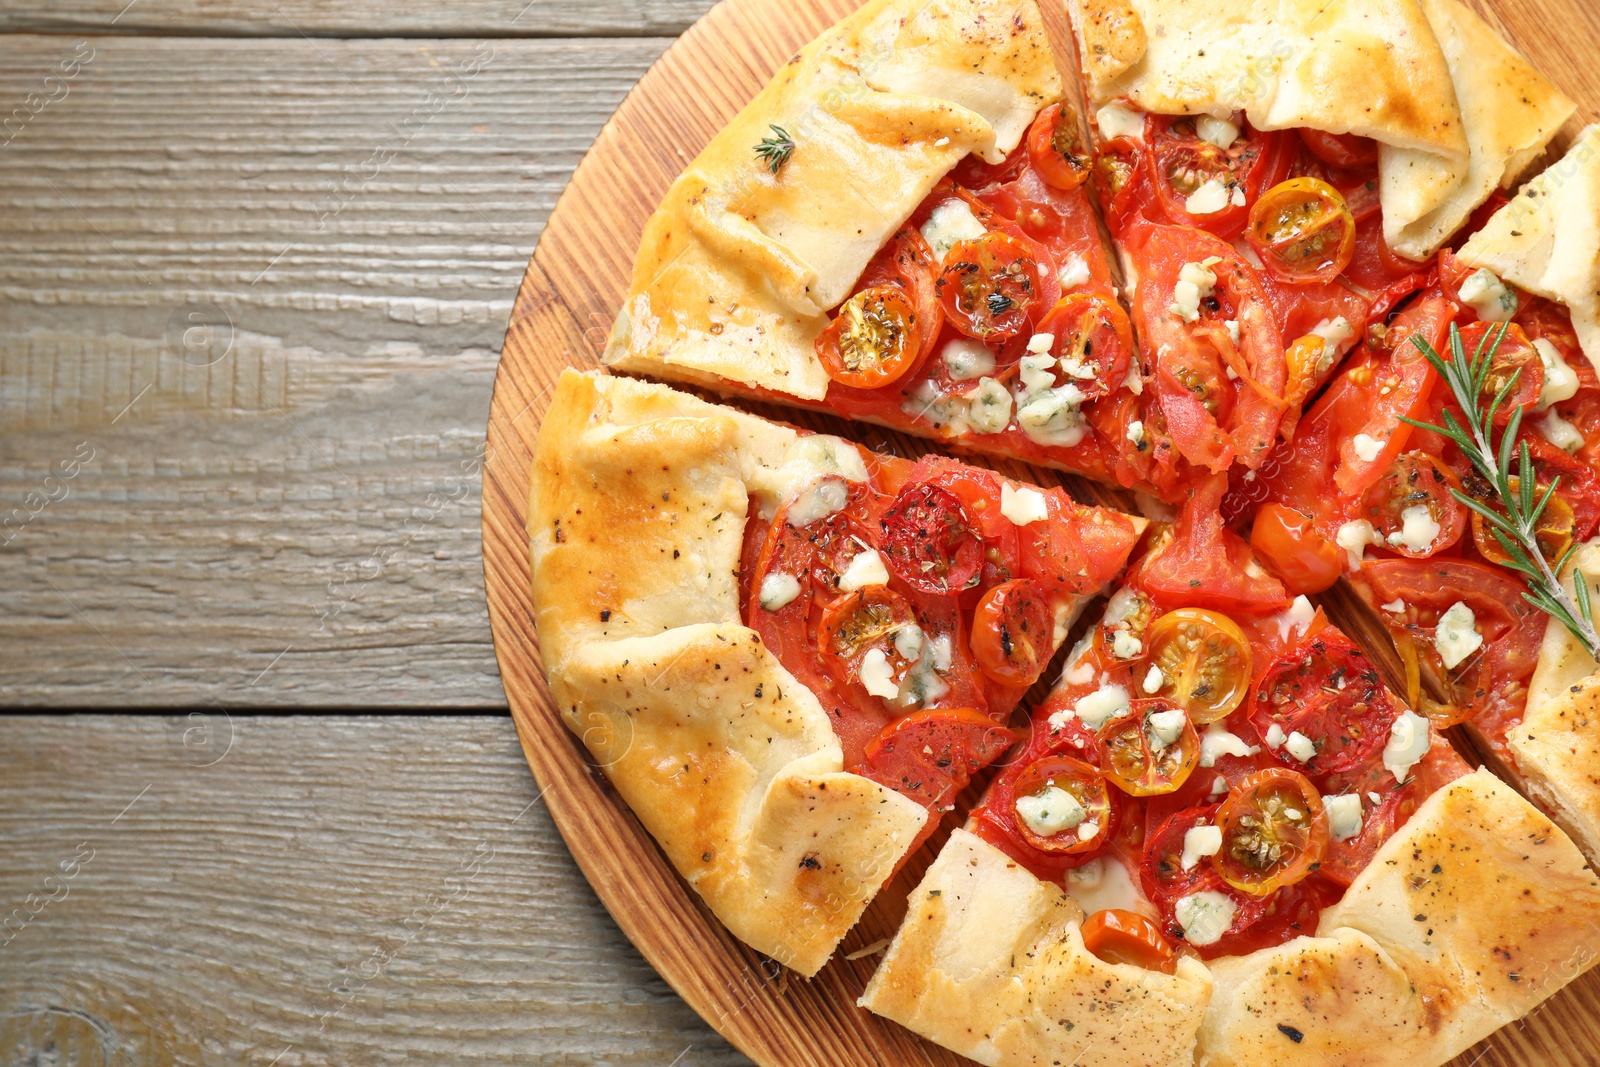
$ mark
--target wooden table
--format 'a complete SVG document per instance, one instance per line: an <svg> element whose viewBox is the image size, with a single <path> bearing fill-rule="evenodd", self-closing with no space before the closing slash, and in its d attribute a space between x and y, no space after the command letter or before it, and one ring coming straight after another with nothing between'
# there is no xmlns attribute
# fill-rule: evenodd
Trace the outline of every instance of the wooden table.
<svg viewBox="0 0 1600 1067"><path fill-rule="evenodd" d="M9 0L0 20L0 704L0 874L0 1064L628 1064L668 1067L749 1063L681 1003L614 928L549 823L505 712L483 603L478 477L492 375L514 295L545 217L583 151L631 85L710 0L446 0ZM1558 1003L1482 1053L1484 1065L1564 1063L1562 1028L1600 1026ZM1533 35L1585 34L1534 23Z"/></svg>

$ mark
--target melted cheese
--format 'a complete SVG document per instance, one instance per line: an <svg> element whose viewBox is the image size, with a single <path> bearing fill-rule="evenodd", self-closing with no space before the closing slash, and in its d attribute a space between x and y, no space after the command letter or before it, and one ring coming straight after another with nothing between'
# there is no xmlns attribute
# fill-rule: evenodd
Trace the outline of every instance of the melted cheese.
<svg viewBox="0 0 1600 1067"><path fill-rule="evenodd" d="M956 338L947 343L941 351L941 357L951 378L958 381L964 381L992 374L996 364L992 352L979 342L964 338Z"/></svg>
<svg viewBox="0 0 1600 1067"><path fill-rule="evenodd" d="M1560 353L1550 341L1542 337L1535 339L1532 343L1540 358L1544 373L1537 407L1542 410L1553 404L1569 399L1576 394L1579 386L1578 376L1565 361Z"/></svg>
<svg viewBox="0 0 1600 1067"><path fill-rule="evenodd" d="M1463 602L1459 601L1450 606L1439 619L1436 627L1434 644L1446 669L1453 670L1481 647L1484 639L1482 635L1476 628L1476 620L1472 609Z"/></svg>
<svg viewBox="0 0 1600 1067"><path fill-rule="evenodd" d="M1219 179L1213 178L1203 183L1185 199L1185 210L1192 215L1214 214L1223 210L1229 206L1230 195L1228 186Z"/></svg>
<svg viewBox="0 0 1600 1067"><path fill-rule="evenodd" d="M884 652L876 647L868 650L864 656L859 669L859 679L862 685L870 695L883 699L893 699L898 695L899 689L893 679L893 671Z"/></svg>
<svg viewBox="0 0 1600 1067"><path fill-rule="evenodd" d="M1221 851L1223 840L1221 828L1214 825L1194 826L1186 831L1180 861L1181 868L1186 871L1195 867L1202 858L1215 855Z"/></svg>
<svg viewBox="0 0 1600 1067"><path fill-rule="evenodd" d="M1241 131L1238 125L1227 119L1221 119L1208 115L1199 115L1194 122L1195 132L1199 139L1225 151L1238 139Z"/></svg>
<svg viewBox="0 0 1600 1067"><path fill-rule="evenodd" d="M1327 814L1329 834L1334 841L1341 842L1357 836L1361 831L1363 823L1361 800L1359 794L1345 794L1343 795L1324 795L1322 799L1325 813Z"/></svg>
<svg viewBox="0 0 1600 1067"><path fill-rule="evenodd" d="M759 601L763 609L770 611L777 611L794 601L800 592L800 585L795 576L779 571L770 571L763 580L759 592Z"/></svg>
<svg viewBox="0 0 1600 1067"><path fill-rule="evenodd" d="M838 588L844 592L850 592L869 586L888 585L889 575L881 556L875 550L869 549L854 556L843 573L839 575Z"/></svg>
<svg viewBox="0 0 1600 1067"><path fill-rule="evenodd" d="M1491 271L1486 268L1481 268L1472 273L1461 283L1458 292L1462 301L1472 307L1481 320L1493 322L1508 321L1516 314L1519 304L1518 297Z"/></svg>
<svg viewBox="0 0 1600 1067"><path fill-rule="evenodd" d="M848 502L848 486L842 478L827 477L822 479L800 492L789 505L786 517L787 524L796 528L803 528L844 508Z"/></svg>
<svg viewBox="0 0 1600 1067"><path fill-rule="evenodd" d="M962 241L975 240L983 236L987 231L965 202L952 201L942 204L933 210L929 218L921 227L921 233L938 261L942 264L945 257L954 246Z"/></svg>
<svg viewBox="0 0 1600 1067"><path fill-rule="evenodd" d="M1002 482L1001 491L1001 514L1017 526L1025 526L1048 518L1048 510L1045 495L1035 490L1026 488L1014 489L1010 484Z"/></svg>
<svg viewBox="0 0 1600 1067"><path fill-rule="evenodd" d="M1184 937L1193 945L1203 947L1216 943L1231 928L1236 912L1236 904L1229 896L1214 890L1206 890L1179 899L1174 906L1174 917L1184 932Z"/></svg>
<svg viewBox="0 0 1600 1067"><path fill-rule="evenodd" d="M1073 709L1077 717L1092 729L1097 730L1108 720L1126 713L1130 705L1129 693L1121 685L1107 684L1080 699ZM1052 726L1056 724L1052 715ZM1057 715L1065 714L1058 711Z"/></svg>
<svg viewBox="0 0 1600 1067"><path fill-rule="evenodd" d="M1260 751L1259 746L1250 746L1220 723L1212 723L1200 737L1199 766L1206 768L1213 767L1219 757L1225 755L1243 757L1254 755Z"/></svg>
<svg viewBox="0 0 1600 1067"><path fill-rule="evenodd" d="M1051 784L1047 788L1036 794L1017 798L1015 804L1017 812L1026 826L1035 834L1041 837L1050 837L1065 830L1078 827L1086 819L1087 811L1071 793Z"/></svg>
<svg viewBox="0 0 1600 1067"><path fill-rule="evenodd" d="M1126 136L1142 140L1146 113L1114 101L1100 108L1096 113L1096 123L1102 137L1108 140Z"/></svg>
<svg viewBox="0 0 1600 1067"><path fill-rule="evenodd" d="M1413 766L1422 759L1431 745L1431 725L1427 719L1417 715L1409 709L1403 709L1401 714L1392 724L1390 738L1383 752L1382 759L1385 766L1400 784L1406 781Z"/></svg>
<svg viewBox="0 0 1600 1067"><path fill-rule="evenodd" d="M968 403L966 420L977 433L996 433L1005 429L1012 419L1013 401L1010 391L1003 384L993 377L983 377Z"/></svg>

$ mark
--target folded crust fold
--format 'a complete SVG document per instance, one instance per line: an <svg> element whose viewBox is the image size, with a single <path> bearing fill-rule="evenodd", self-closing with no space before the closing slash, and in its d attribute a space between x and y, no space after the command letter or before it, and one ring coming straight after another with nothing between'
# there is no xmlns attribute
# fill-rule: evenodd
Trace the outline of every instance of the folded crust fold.
<svg viewBox="0 0 1600 1067"><path fill-rule="evenodd" d="M907 917L860 1000L861 1005L978 1062L995 1067L1039 1067L1070 1062L1080 1067L1125 1067L1129 1064L1187 1066L1194 1062L1195 1037L1212 987L1202 963L1185 957L1172 977L1133 966L1104 963L1085 949L1080 932L1083 910L1057 886L1040 880L975 835L957 829L910 898Z"/></svg>
<svg viewBox="0 0 1600 1067"><path fill-rule="evenodd" d="M1467 265L1487 269L1527 291L1567 306L1585 356L1600 370L1600 124L1585 129L1561 160L1531 180L1462 247L1458 258Z"/></svg>
<svg viewBox="0 0 1600 1067"><path fill-rule="evenodd" d="M867 264L945 174L971 152L997 163L1016 146L1037 110L1061 95L1062 85L1035 0L875 0L807 46L764 90L719 133L676 181L645 228L630 287L603 356L610 366L682 380L769 390L812 401L822 399L829 381L813 349L831 308L843 300ZM793 142L786 160L774 171L754 152L758 142L776 136L776 126Z"/></svg>
<svg viewBox="0 0 1600 1067"><path fill-rule="evenodd" d="M529 511L535 620L551 695L568 726L580 737L673 864L735 936L804 975L815 974L904 855L929 816L921 804L843 768L841 748L823 709L739 620L740 548L750 499L782 497L802 479L829 473L864 479L858 452L833 438L809 436L656 385L570 371L563 374L536 446Z"/></svg>

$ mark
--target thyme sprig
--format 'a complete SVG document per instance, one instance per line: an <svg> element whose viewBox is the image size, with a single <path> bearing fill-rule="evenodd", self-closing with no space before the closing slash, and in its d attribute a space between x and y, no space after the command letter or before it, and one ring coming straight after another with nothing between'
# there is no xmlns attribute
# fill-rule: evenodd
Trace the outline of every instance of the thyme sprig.
<svg viewBox="0 0 1600 1067"><path fill-rule="evenodd" d="M754 152L775 176L784 164L788 161L796 146L790 134L782 126L770 125L769 128L775 136L764 138L754 147Z"/></svg>
<svg viewBox="0 0 1600 1067"><path fill-rule="evenodd" d="M1540 549L1537 538L1539 521L1559 485L1559 475L1539 494L1536 489L1536 474L1526 442L1516 441L1523 414L1520 405L1513 408L1496 443L1495 419L1520 377L1521 367L1509 375L1486 405L1482 395L1508 324L1485 334L1469 361L1460 331L1453 323L1448 336L1452 359L1445 361L1425 338L1414 334L1410 339L1449 386L1466 425L1449 409L1442 413L1443 426L1401 417L1405 423L1441 434L1455 443L1497 495L1500 510L1453 487L1452 495L1483 520L1508 557L1501 565L1521 574L1526 582L1525 600L1561 623L1593 657L1600 659L1600 635L1596 631L1587 580L1579 574L1574 582L1575 594L1569 594L1559 578L1579 544L1570 544L1552 566Z"/></svg>

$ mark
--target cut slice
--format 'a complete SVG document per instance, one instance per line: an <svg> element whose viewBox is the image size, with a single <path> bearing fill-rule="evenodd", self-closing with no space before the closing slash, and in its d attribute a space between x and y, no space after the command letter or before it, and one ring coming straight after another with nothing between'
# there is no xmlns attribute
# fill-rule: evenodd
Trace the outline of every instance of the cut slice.
<svg viewBox="0 0 1600 1067"><path fill-rule="evenodd" d="M554 704L679 872L734 935L804 975L814 974L961 785L1012 742L1005 723L1024 687L1021 673L997 683L971 669L973 613L989 593L1005 588L1014 608L986 618L1017 671L1038 673L1083 599L1119 573L1144 520L1073 504L1058 490L1037 490L943 458L914 463L875 455L835 437L807 434L653 384L568 370L562 377L536 446L529 511L535 622Z"/></svg>

